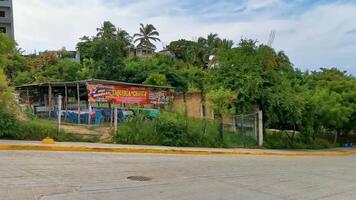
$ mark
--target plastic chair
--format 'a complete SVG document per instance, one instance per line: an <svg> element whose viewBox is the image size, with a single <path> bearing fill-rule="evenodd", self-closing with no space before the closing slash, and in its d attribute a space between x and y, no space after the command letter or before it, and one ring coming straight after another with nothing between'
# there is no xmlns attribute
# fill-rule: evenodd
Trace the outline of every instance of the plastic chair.
<svg viewBox="0 0 356 200"><path fill-rule="evenodd" d="M95 112L95 119L94 123L95 125L99 125L103 123L104 121L104 120L103 116L102 111L98 110Z"/></svg>

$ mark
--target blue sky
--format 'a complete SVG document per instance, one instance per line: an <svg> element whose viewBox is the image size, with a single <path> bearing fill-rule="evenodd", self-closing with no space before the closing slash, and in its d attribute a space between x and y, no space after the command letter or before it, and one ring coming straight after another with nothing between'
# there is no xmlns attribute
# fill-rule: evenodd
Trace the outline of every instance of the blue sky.
<svg viewBox="0 0 356 200"><path fill-rule="evenodd" d="M151 23L155 25L161 34L162 43L157 43L158 48L180 38L195 39L200 36L204 36L211 32L218 33L220 37L231 39L237 43L242 37L255 39L262 43L267 43L268 37L271 30L276 30L277 34L273 46L278 51L282 50L286 52L295 66L303 70L316 70L322 67L337 67L356 76L356 0L350 1L341 0L337 1L325 0L317 0L313 1L301 0L288 1L284 0L189 0L98 0L30 0L14 0L16 39L19 45L29 53L46 49L58 49L64 46L68 49L74 49L79 37L86 35L94 35L97 27L105 20L110 20L116 25L127 30L131 34L137 32L140 23Z"/></svg>

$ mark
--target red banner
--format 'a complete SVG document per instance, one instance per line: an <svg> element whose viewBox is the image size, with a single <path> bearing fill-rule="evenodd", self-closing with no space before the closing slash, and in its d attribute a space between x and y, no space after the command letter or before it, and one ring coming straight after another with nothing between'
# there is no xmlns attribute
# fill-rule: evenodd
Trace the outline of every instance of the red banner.
<svg viewBox="0 0 356 200"><path fill-rule="evenodd" d="M87 87L88 91L88 101L91 102L109 102L119 104L123 103L130 104L145 104L149 103L149 92L148 88L138 87L113 86L97 85L89 85L88 83Z"/></svg>

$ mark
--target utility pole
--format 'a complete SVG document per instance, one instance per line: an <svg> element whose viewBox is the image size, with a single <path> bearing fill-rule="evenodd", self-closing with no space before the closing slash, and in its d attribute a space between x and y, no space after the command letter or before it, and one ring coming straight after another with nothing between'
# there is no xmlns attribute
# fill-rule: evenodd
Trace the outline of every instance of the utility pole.
<svg viewBox="0 0 356 200"><path fill-rule="evenodd" d="M263 113L260 109L260 111L258 111L258 125L259 123L258 128L258 146L261 146L259 147L263 146Z"/></svg>

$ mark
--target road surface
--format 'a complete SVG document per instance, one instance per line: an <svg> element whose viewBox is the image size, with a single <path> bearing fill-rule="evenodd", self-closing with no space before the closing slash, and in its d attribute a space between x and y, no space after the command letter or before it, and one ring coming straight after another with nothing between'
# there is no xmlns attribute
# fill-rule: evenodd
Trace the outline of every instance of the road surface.
<svg viewBox="0 0 356 200"><path fill-rule="evenodd" d="M0 200L107 200L130 199L150 200L185 199L199 200L232 199L258 199L262 200L295 199L312 200L321 199L325 200L356 199L356 156L334 157L288 157L266 156L226 156L212 155L206 156L184 155L102 153L58 152L15 151L0 151ZM130 176L143 176L153 179L148 181L137 181L126 179Z"/></svg>

